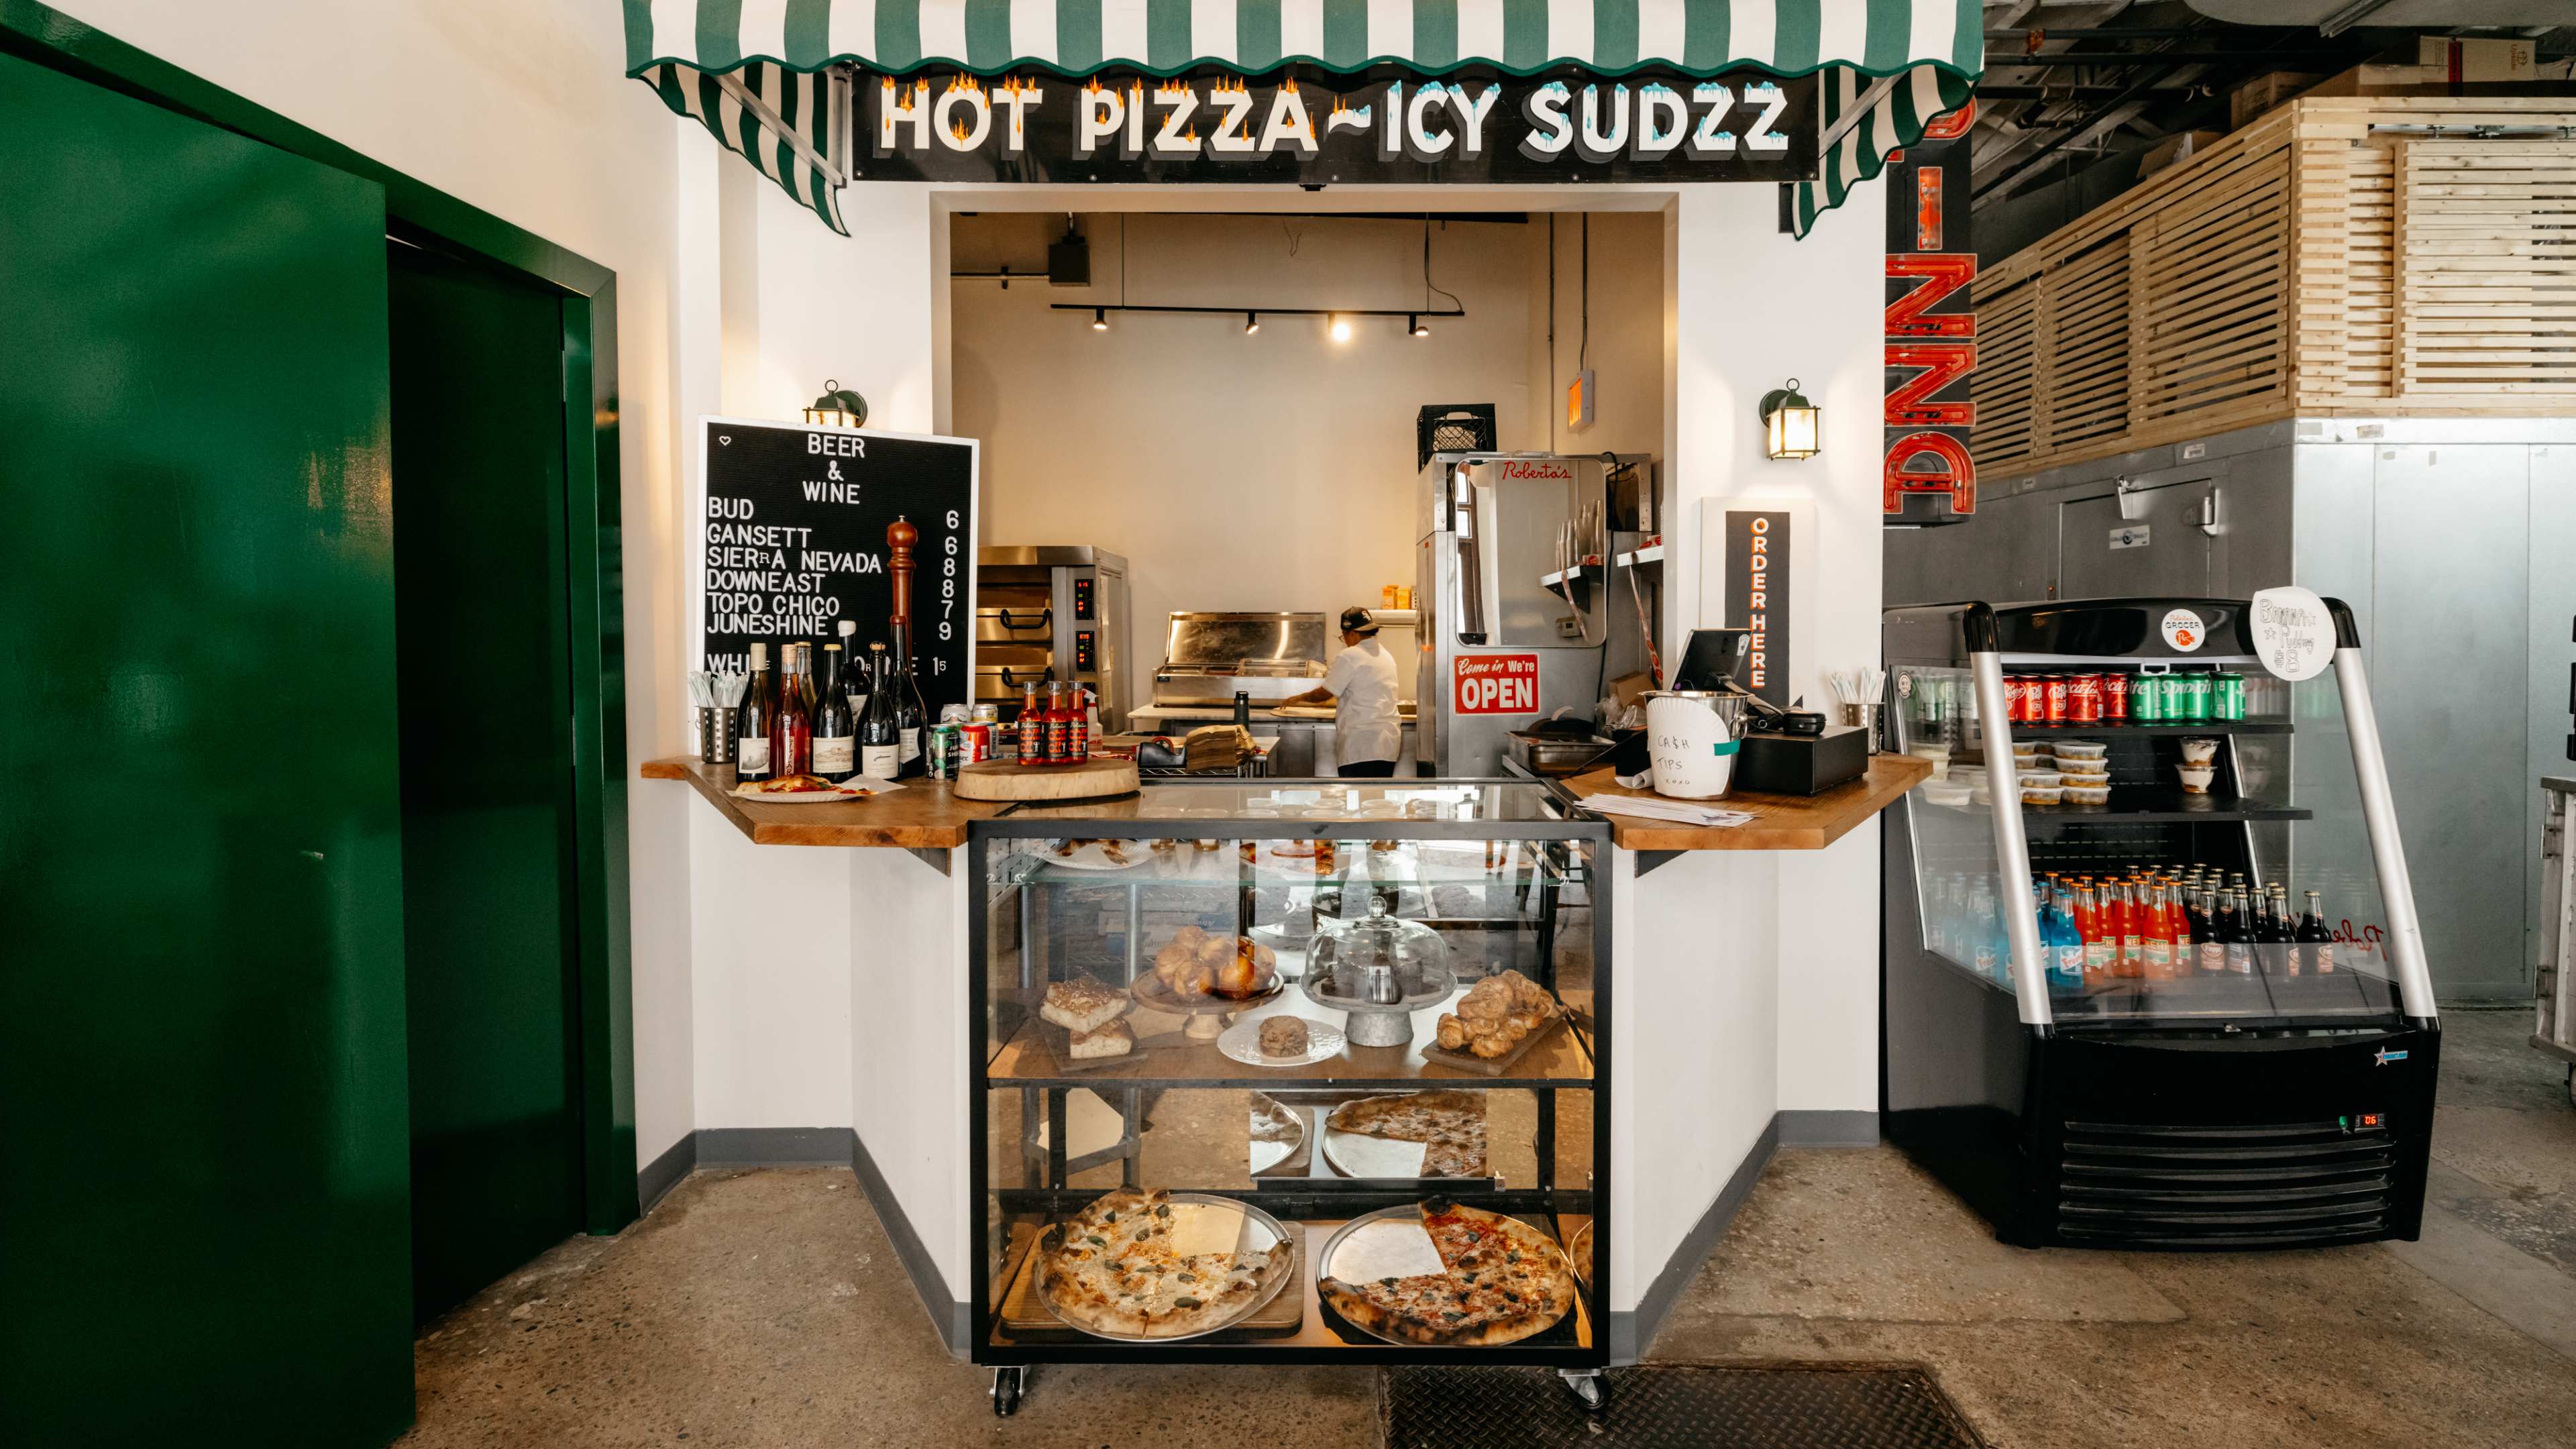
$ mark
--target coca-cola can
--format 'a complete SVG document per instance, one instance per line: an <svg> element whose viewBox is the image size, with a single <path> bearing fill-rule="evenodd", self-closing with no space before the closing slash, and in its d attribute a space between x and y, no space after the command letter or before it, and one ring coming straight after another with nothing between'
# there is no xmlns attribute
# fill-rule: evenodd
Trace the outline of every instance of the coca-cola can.
<svg viewBox="0 0 2576 1449"><path fill-rule="evenodd" d="M2078 724L2093 724L2101 722L2104 684L2103 675L2096 673L2077 673L2068 678L2069 703L2068 722Z"/></svg>
<svg viewBox="0 0 2576 1449"><path fill-rule="evenodd" d="M2052 674L2041 678L2040 685L2044 691L2044 712L2039 721L2054 725L2068 723L2071 705L2068 675Z"/></svg>
<svg viewBox="0 0 2576 1449"><path fill-rule="evenodd" d="M2101 676L2102 688L2101 721L2124 724L2129 718L2129 701L2131 678L2126 672L2107 671Z"/></svg>
<svg viewBox="0 0 2576 1449"><path fill-rule="evenodd" d="M2027 680L2021 675L2006 675L2003 682L2006 706L2006 723L2024 723L2028 721L2028 697Z"/></svg>

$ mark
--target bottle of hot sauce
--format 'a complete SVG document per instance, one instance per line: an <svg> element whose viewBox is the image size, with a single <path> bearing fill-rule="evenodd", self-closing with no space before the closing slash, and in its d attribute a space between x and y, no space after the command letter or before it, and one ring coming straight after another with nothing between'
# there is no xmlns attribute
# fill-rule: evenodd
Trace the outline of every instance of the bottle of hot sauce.
<svg viewBox="0 0 2576 1449"><path fill-rule="evenodd" d="M1070 759L1072 716L1065 700L1065 686L1060 682L1050 682L1048 689L1048 703L1042 717L1044 728L1043 762L1050 764L1068 763Z"/></svg>
<svg viewBox="0 0 2576 1449"><path fill-rule="evenodd" d="M1024 766L1033 766L1045 763L1045 718L1037 699L1037 685L1034 681L1023 684L1023 701L1013 729L1017 763Z"/></svg>
<svg viewBox="0 0 2576 1449"><path fill-rule="evenodd" d="M1088 759L1090 740L1088 712L1088 689L1078 684L1073 687L1068 718L1069 738L1065 763L1080 763Z"/></svg>

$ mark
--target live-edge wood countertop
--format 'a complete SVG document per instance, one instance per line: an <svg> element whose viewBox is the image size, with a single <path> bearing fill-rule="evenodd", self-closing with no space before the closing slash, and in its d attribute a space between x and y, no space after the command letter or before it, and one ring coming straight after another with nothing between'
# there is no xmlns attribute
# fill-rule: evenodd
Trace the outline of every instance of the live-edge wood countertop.
<svg viewBox="0 0 2576 1449"><path fill-rule="evenodd" d="M747 801L733 795L734 771L731 765L710 765L690 756L651 760L640 768L643 778L687 781L755 844L943 849L965 845L969 822L998 814L1007 805L957 799L946 781L906 780L901 789L868 799L821 804L772 804Z"/></svg>
<svg viewBox="0 0 2576 1449"><path fill-rule="evenodd" d="M1612 825L1614 844L1635 851L1749 850L1822 850L1883 809L1931 774L1932 764L1917 757L1874 755L1863 778L1810 797L1738 791L1707 805L1754 814L1754 821L1730 828L1704 828L1600 812ZM1565 778L1561 784L1576 797L1651 794L1618 786L1609 767L1603 767Z"/></svg>
<svg viewBox="0 0 2576 1449"><path fill-rule="evenodd" d="M685 757L651 760L640 768L644 778L687 781L755 844L945 849L964 845L970 822L999 814L1008 804L959 800L944 781L908 780L900 790L868 800L817 804L763 804L732 796L733 768ZM1755 814L1754 822L1731 828L1700 828L1607 814L1617 847L1641 851L1726 850L1821 850L1882 810L1931 773L1929 762L1904 756L1879 755L1863 778L1810 798L1739 791L1714 804ZM1603 768L1566 778L1561 784L1573 795L1630 794ZM1133 814L1106 810L1104 816Z"/></svg>

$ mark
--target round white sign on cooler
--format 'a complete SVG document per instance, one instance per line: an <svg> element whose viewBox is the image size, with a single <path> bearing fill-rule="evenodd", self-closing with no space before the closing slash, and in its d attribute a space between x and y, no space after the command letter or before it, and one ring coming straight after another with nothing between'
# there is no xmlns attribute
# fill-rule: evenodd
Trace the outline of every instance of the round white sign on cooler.
<svg viewBox="0 0 2576 1449"><path fill-rule="evenodd" d="M2162 636L2169 647L2186 652L2198 651L2206 636L2206 626L2201 616L2194 610L2178 607L2168 611L2161 621Z"/></svg>
<svg viewBox="0 0 2576 1449"><path fill-rule="evenodd" d="M2248 619L2260 662L2271 674L2294 682L2312 679L2324 671L2333 657L2334 625L2326 605L2314 591L2288 586L2257 591L2248 604Z"/></svg>

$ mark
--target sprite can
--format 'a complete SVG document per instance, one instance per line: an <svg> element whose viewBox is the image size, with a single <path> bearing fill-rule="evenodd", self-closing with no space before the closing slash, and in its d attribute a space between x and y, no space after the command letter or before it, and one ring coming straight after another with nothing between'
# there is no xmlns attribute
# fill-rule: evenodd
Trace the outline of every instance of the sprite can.
<svg viewBox="0 0 2576 1449"><path fill-rule="evenodd" d="M2212 718L2225 721L2243 721L2246 717L2246 682L2243 675L2231 672L2222 672L2214 677L2213 686Z"/></svg>
<svg viewBox="0 0 2576 1449"><path fill-rule="evenodd" d="M2194 673L2182 677L2183 694L2181 718L2193 722L2207 721L2211 717L2212 697L2212 677L2205 673Z"/></svg>
<svg viewBox="0 0 2576 1449"><path fill-rule="evenodd" d="M2163 687L2167 676L2141 674L2135 680L2129 694L2129 713L2132 721L2142 723L2161 723L2167 718L2164 712L2165 698Z"/></svg>

